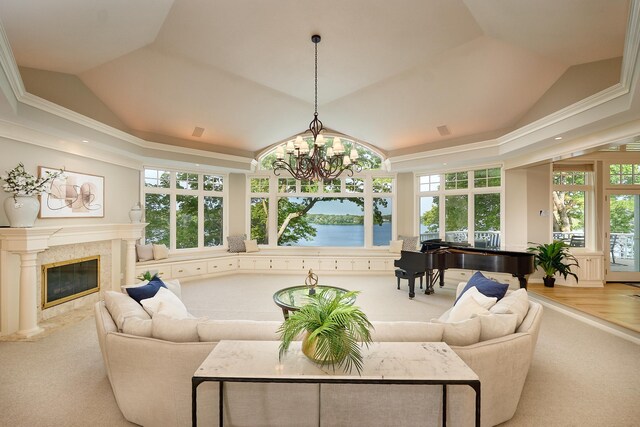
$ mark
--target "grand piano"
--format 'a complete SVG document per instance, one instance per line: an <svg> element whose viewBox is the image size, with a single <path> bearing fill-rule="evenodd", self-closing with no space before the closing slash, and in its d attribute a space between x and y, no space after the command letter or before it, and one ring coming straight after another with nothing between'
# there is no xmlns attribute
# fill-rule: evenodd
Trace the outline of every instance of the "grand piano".
<svg viewBox="0 0 640 427"><path fill-rule="evenodd" d="M394 261L394 265L408 273L409 291L409 298L415 297L415 273L427 272L425 295L434 293L434 283L439 280L440 287L444 286L444 271L450 268L509 273L518 278L520 287L527 289L527 276L535 271L534 254L522 252L494 250L464 246L459 243L443 242L436 239L422 242L421 252L409 251L401 251L401 259Z"/></svg>

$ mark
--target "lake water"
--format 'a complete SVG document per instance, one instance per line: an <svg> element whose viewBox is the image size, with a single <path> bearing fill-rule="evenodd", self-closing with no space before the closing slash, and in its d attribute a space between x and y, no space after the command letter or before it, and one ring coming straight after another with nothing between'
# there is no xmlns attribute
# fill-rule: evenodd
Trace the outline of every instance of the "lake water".
<svg viewBox="0 0 640 427"><path fill-rule="evenodd" d="M292 245L299 246L354 246L352 247L364 246L364 225L328 225L312 224L317 231L316 237L312 241L302 240ZM385 222L380 226L375 224L373 236L374 246L388 245L391 238L391 222Z"/></svg>

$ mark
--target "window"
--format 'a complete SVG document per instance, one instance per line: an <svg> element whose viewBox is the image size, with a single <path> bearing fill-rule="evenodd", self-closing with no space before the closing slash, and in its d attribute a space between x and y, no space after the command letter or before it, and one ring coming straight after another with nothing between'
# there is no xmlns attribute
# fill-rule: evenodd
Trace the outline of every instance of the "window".
<svg viewBox="0 0 640 427"><path fill-rule="evenodd" d="M421 175L417 177L419 210L419 229L421 241L439 238L446 241L468 243L477 247L499 249L501 241L501 229L502 169L497 167L464 171L446 172L442 174Z"/></svg>
<svg viewBox="0 0 640 427"><path fill-rule="evenodd" d="M250 212L250 235L260 243L276 246L337 246L362 247L387 246L393 238L395 231L393 219L395 192L395 178L391 176L382 176L378 173L374 176L364 174L321 182L317 182L279 177L249 177L248 184L249 192L247 200ZM273 182L273 190L269 191L269 180ZM274 218L270 224L270 218Z"/></svg>
<svg viewBox="0 0 640 427"><path fill-rule="evenodd" d="M575 247L584 247L589 236L587 229L591 228L589 223L590 219L588 214L590 210L589 205L593 190L592 179L592 172L583 170L570 170L571 165L554 165L553 180L552 199L553 221L553 239L565 241L569 245ZM575 169L584 169L582 166Z"/></svg>
<svg viewBox="0 0 640 427"><path fill-rule="evenodd" d="M280 197L278 201L278 232L278 246L364 246L364 203L362 198Z"/></svg>
<svg viewBox="0 0 640 427"><path fill-rule="evenodd" d="M636 185L640 184L640 164L611 164L609 167L609 174L610 184L619 185Z"/></svg>
<svg viewBox="0 0 640 427"><path fill-rule="evenodd" d="M255 239L258 244L265 245L269 243L269 177L262 178L249 178L250 207L250 239Z"/></svg>
<svg viewBox="0 0 640 427"><path fill-rule="evenodd" d="M468 188L468 172L464 172L446 173L444 177L445 185L445 190L458 189L464 189Z"/></svg>
<svg viewBox="0 0 640 427"><path fill-rule="evenodd" d="M204 174L181 171L173 171L145 168L144 172L145 182L144 192L145 208L145 221L149 223L145 230L145 241L152 243L164 243L171 249L195 249L223 245L224 227L224 177L220 175Z"/></svg>

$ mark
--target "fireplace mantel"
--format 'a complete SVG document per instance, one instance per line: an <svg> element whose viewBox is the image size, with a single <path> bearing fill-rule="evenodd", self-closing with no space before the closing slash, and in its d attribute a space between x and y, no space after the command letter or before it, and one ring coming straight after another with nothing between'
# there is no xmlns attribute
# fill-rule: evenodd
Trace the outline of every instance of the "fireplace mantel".
<svg viewBox="0 0 640 427"><path fill-rule="evenodd" d="M37 254L51 247L105 241L126 242L125 283L133 283L135 271L135 242L143 236L144 223L133 224L106 224L70 225L24 228L0 228L0 335L8 335L16 332L24 336L35 335L41 331L37 321ZM121 262L112 262L113 274L120 283ZM16 262L16 257L10 254L17 254L20 262ZM120 253L118 245L116 252Z"/></svg>

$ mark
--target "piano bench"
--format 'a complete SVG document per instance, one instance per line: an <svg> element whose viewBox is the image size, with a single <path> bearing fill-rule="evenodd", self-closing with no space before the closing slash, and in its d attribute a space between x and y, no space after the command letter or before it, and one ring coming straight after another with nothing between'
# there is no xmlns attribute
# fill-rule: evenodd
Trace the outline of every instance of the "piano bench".
<svg viewBox="0 0 640 427"><path fill-rule="evenodd" d="M397 279L397 289L400 289L400 279L408 279L410 276L408 272L402 269L396 269L395 272L395 276ZM417 272L413 274L413 278L419 278L420 280L420 289L424 288L423 287L423 277L425 276L425 272Z"/></svg>

